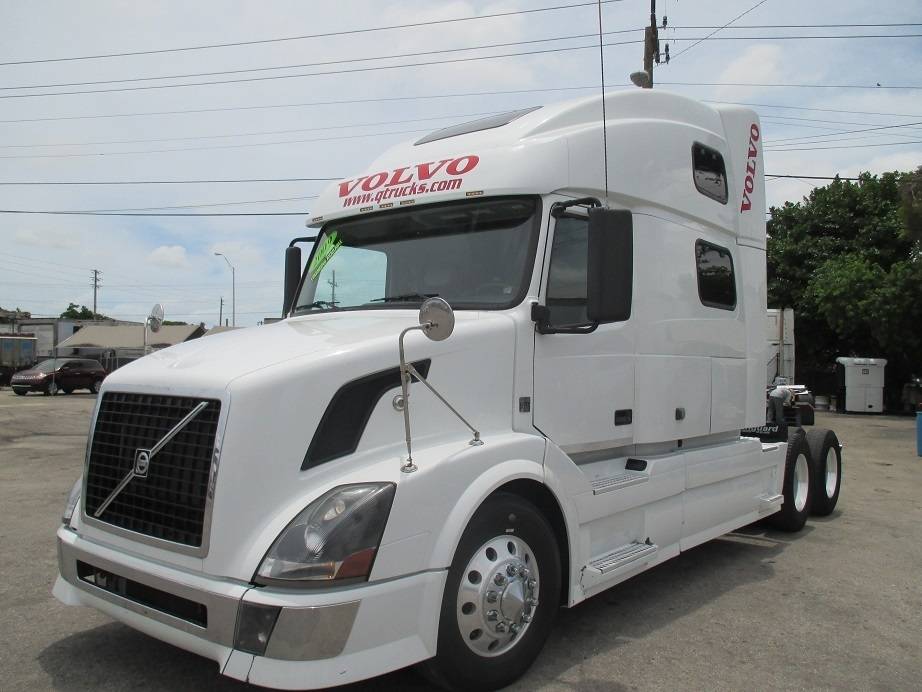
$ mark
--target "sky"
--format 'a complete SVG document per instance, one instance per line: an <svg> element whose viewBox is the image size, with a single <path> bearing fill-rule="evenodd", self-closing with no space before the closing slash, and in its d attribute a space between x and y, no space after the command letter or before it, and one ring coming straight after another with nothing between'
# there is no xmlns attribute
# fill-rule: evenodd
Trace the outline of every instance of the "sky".
<svg viewBox="0 0 922 692"><path fill-rule="evenodd" d="M56 316L71 302L92 306L92 269L101 270L98 311L117 318L142 320L155 301L163 303L168 319L217 324L222 296L228 318L231 310L231 272L220 251L236 266L236 324L251 325L281 312L283 252L291 238L305 234L304 223L323 181L118 185L12 185L4 183L352 177L391 144L478 116L593 94L599 85L598 8L594 5L376 31L361 30L579 4L582 0L410 0L129 2L100 0L89 3L0 0L0 210L132 210L133 214L294 212L284 216L115 216L0 213L0 307ZM655 87L710 101L754 104L762 119L767 174L826 176L916 169L922 162L922 24L922 0L868 3L862 0L657 0L657 15L670 26L659 34L674 60L655 69ZM606 84L629 89L628 74L642 67L642 27L649 22L649 0L603 2L602 21L605 47ZM769 205L800 200L822 181L786 178L767 181ZM60 59L144 51L168 52L87 59ZM192 50L175 49L241 42L249 44ZM844 35L841 39L782 38ZM512 53L530 54L456 61Z"/></svg>

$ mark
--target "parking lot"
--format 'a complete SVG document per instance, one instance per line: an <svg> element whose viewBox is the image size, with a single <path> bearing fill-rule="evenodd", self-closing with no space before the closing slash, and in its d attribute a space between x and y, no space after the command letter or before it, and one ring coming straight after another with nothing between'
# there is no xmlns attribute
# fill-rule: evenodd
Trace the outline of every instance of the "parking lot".
<svg viewBox="0 0 922 692"><path fill-rule="evenodd" d="M700 547L569 610L561 611L552 637L537 663L515 690L728 690L825 689L896 690L919 689L922 677L922 460L916 456L914 419L893 417L817 414L817 425L834 429L846 445L843 488L837 511L830 517L811 521L802 533L791 536L752 526ZM91 610L61 606L50 594L56 574L54 536L66 496L82 467L86 434L95 397L89 394L17 397L8 389L0 390L0 616L0 689L120 690L128 687L155 690L242 690L248 686L220 677L214 663L148 638ZM346 690L428 689L427 683L411 671L402 671Z"/></svg>

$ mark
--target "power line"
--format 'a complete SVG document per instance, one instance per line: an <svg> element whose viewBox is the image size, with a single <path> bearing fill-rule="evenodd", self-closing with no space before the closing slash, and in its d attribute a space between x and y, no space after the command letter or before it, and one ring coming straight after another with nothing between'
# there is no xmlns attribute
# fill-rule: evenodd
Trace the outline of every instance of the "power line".
<svg viewBox="0 0 922 692"><path fill-rule="evenodd" d="M125 83L171 79L185 79L201 77L302 68L413 57L515 46L594 37L598 34L590 33L501 43L485 44L474 46L395 54L322 61L314 62L217 71L113 79L93 81L6 86L0 87L0 91L24 89L50 88ZM605 32L605 35L635 32L643 29L627 29L615 31Z"/></svg>
<svg viewBox="0 0 922 692"><path fill-rule="evenodd" d="M696 41L696 42L680 51L671 57L674 60L683 54L689 51L704 41L707 40L723 29L729 26L742 17L751 12L766 2L768 0L761 0L756 4L744 12L738 15L724 25L719 27L703 38Z"/></svg>
<svg viewBox="0 0 922 692"><path fill-rule="evenodd" d="M268 203L292 201L298 201L310 199L316 199L317 195L303 196L280 198L215 203L202 203L183 205L150 207L144 208L97 209L86 211L101 212L125 212L158 211L211 207L230 206Z"/></svg>
<svg viewBox="0 0 922 692"><path fill-rule="evenodd" d="M910 141L883 143L856 145L857 144L814 147L793 147L789 148L785 147L781 148L775 147L765 147L766 150L770 150L778 152L827 150L836 149L869 148L875 147L894 146L898 146L912 144L922 144L922 140L914 140Z"/></svg>
<svg viewBox="0 0 922 692"><path fill-rule="evenodd" d="M833 137L839 135L852 134L875 131L906 127L922 125L922 121L908 123L873 127L851 130L847 130L830 134L822 135L814 135L779 139L775 140L766 140L764 144L775 144L794 141L815 139L829 137ZM831 141L838 141L836 140L828 140Z"/></svg>
<svg viewBox="0 0 922 692"><path fill-rule="evenodd" d="M764 177L775 179L798 179L821 180L831 180L854 181L861 181L862 179L858 177L827 176L792 175L790 174L770 174L766 173Z"/></svg>
<svg viewBox="0 0 922 692"><path fill-rule="evenodd" d="M413 28L526 14L569 9L596 5L598 0L594 1L552 6L523 10L500 12L482 15L375 27L266 39L150 50L112 53L56 58L47 58L0 62L0 66L99 59L179 52L254 45L351 35L390 30ZM600 0L605 4L624 0Z"/></svg>
<svg viewBox="0 0 922 692"><path fill-rule="evenodd" d="M69 95L93 94L179 88L255 82L262 81L348 74L420 67L429 67L435 65L452 64L497 59L574 51L597 48L597 44L579 46L554 48L484 56L479 56L381 66L371 66L295 74L252 77L171 84L151 85L102 89L44 92L36 94L8 94L0 95L0 99L14 99ZM613 42L603 44L607 46L618 46L644 42L642 39L633 41Z"/></svg>
<svg viewBox="0 0 922 692"><path fill-rule="evenodd" d="M909 27L922 26L922 23L845 23L843 24L834 23L830 24L773 24L751 25L737 25L732 27L732 30L768 29L837 28L862 28ZM683 25L671 25L667 28L680 30L701 29L721 29L725 28L729 25L717 26Z"/></svg>
<svg viewBox="0 0 922 692"><path fill-rule="evenodd" d="M734 87L789 88L832 89L860 89L883 90L891 89L906 90L922 90L922 85L864 85L842 84L790 84L766 83L712 82L658 82L662 85L682 86Z"/></svg>
<svg viewBox="0 0 922 692"><path fill-rule="evenodd" d="M121 185L164 185L187 184L222 184L235 183L302 182L320 181L324 182L342 180L342 175L337 177L293 178L212 179L190 180L154 180L88 181L0 181L0 185L17 186L64 186Z"/></svg>
<svg viewBox="0 0 922 692"><path fill-rule="evenodd" d="M372 137L419 133L428 131L421 129L408 130L347 135L331 137L312 138L251 143L157 149L125 151L69 154L41 154L19 155L2 155L0 159L34 159L98 157L160 153L245 148L326 141L334 141Z"/></svg>
<svg viewBox="0 0 922 692"><path fill-rule="evenodd" d="M230 106L206 108L124 113L111 113L31 118L3 119L0 123L41 122L174 115L198 114L253 110L262 110L363 104L370 103L400 102L501 95L507 95L569 91L586 91L599 89L598 85L584 85L510 90L498 90L474 92L460 92L444 94L432 94L367 98L275 104L264 104L245 106ZM844 110L773 104L719 101L705 99L704 102L795 110L838 113L845 114L890 116L897 117L922 117L922 114L890 113ZM606 89L624 87L629 85L606 84Z"/></svg>
<svg viewBox="0 0 922 692"><path fill-rule="evenodd" d="M434 116L414 119L356 123L340 125L279 130L242 132L214 135L202 135L183 137L155 138L151 139L115 140L92 141L86 142L68 142L45 144L30 144L0 145L0 149L13 148L27 148L69 146L90 146L179 141L189 141L213 139L222 139L239 137L262 136L309 132L400 124L418 123L433 120L439 120L496 115L497 111L461 113L441 116Z"/></svg>
<svg viewBox="0 0 922 692"><path fill-rule="evenodd" d="M370 72L459 63L595 49L598 44L587 45L553 48L483 56L474 56L441 60L378 66L369 66L304 73L204 81L175 84L165 84L97 89L47 92L26 94L0 94L0 99L18 99L54 96L108 93L221 85L274 80L302 78ZM781 40L822 39L839 38L844 39L867 38L922 38L922 34L902 34L895 35L803 36L799 37L783 36L751 37L716 37L709 40ZM666 84L679 85L683 84L699 86L815 86L813 85L769 85L761 84L703 83L697 84L671 82ZM902 89L922 89L922 86L870 86L824 85L824 88L879 88ZM642 39L625 41L603 43L604 47L620 46L643 43ZM704 36L698 43L709 38Z"/></svg>
<svg viewBox="0 0 922 692"><path fill-rule="evenodd" d="M308 216L310 211L288 212L250 212L206 213L146 213L100 212L80 210L71 211L47 210L20 210L0 209L0 214L43 215L74 215L97 216L142 217L260 217L283 216Z"/></svg>

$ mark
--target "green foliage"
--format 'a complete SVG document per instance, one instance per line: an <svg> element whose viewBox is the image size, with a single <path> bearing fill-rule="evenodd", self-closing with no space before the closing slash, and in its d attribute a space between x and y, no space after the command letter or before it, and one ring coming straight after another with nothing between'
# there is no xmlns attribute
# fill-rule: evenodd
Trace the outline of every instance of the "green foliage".
<svg viewBox="0 0 922 692"><path fill-rule="evenodd" d="M887 173L878 177L864 173L858 183L837 180L816 189L800 203L772 208L768 228L768 294L771 307L793 307L797 313L798 372L829 369L838 355L855 355L888 358L888 381L897 386L913 372L922 371L922 267L916 239L908 228L915 214L922 214L922 168L914 174ZM907 200L918 205L907 210Z"/></svg>
<svg viewBox="0 0 922 692"><path fill-rule="evenodd" d="M94 319L94 315L92 310L85 306L79 306L75 303L70 302L66 310L59 317L64 318L90 320Z"/></svg>

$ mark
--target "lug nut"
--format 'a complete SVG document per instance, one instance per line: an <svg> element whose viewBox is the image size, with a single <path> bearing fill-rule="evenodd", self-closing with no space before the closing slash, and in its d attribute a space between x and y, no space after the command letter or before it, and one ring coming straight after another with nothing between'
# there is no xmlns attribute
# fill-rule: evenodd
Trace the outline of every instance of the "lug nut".
<svg viewBox="0 0 922 692"><path fill-rule="evenodd" d="M532 616L527 614L524 614L522 618L523 622L527 624L531 622L532 620Z"/></svg>
<svg viewBox="0 0 922 692"><path fill-rule="evenodd" d="M518 570L517 569L515 565L511 564L507 566L506 572L509 577L513 577L516 576Z"/></svg>
<svg viewBox="0 0 922 692"><path fill-rule="evenodd" d="M534 590L537 585L537 581L534 579L529 579L527 583L529 590Z"/></svg>
<svg viewBox="0 0 922 692"><path fill-rule="evenodd" d="M513 622L510 626L510 632L514 637L520 630L519 625L514 623Z"/></svg>
<svg viewBox="0 0 922 692"><path fill-rule="evenodd" d="M537 607L538 603L538 600L534 598L528 598L526 602L528 606L533 607L531 608Z"/></svg>
<svg viewBox="0 0 922 692"><path fill-rule="evenodd" d="M494 583L499 586L506 585L506 578L504 574L499 573L494 576Z"/></svg>
<svg viewBox="0 0 922 692"><path fill-rule="evenodd" d="M498 595L495 591L489 590L486 595L486 599L488 603L496 603L498 599Z"/></svg>
<svg viewBox="0 0 922 692"><path fill-rule="evenodd" d="M487 620L490 621L494 621L498 620L498 611L496 610L490 610L487 614Z"/></svg>
<svg viewBox="0 0 922 692"><path fill-rule="evenodd" d="M498 622L495 627L495 631L498 633L505 633L506 631L506 626L504 622Z"/></svg>
<svg viewBox="0 0 922 692"><path fill-rule="evenodd" d="M523 577L523 578L527 578L531 575L530 574L529 570L523 565L519 567L519 575Z"/></svg>

